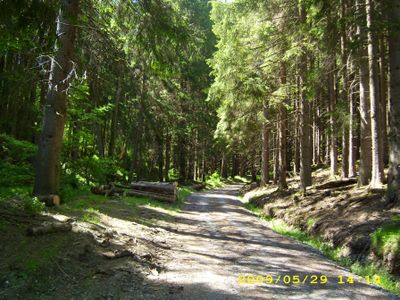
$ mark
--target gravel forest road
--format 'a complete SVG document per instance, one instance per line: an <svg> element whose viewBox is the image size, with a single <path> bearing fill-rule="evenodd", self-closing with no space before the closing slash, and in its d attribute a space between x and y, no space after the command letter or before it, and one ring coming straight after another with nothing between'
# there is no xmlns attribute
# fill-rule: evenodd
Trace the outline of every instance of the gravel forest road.
<svg viewBox="0 0 400 300"><path fill-rule="evenodd" d="M175 225L167 230L174 233L169 237L174 257L166 265L166 270L159 274L158 282L172 287L166 297L170 299L359 299L400 299L396 296L388 293L377 286L360 282L362 278L355 275L322 256L319 252L308 246L273 232L260 220L244 208L236 196L240 186L231 185L217 190L195 193L188 198L182 212L177 216ZM244 275L271 275L275 283L267 284L238 284L239 276ZM316 285L310 283L313 275L328 277L327 284L321 284L319 278ZM338 284L339 276L343 276L344 280L353 275L354 283ZM300 280L300 284L284 284L283 278L292 282Z"/></svg>

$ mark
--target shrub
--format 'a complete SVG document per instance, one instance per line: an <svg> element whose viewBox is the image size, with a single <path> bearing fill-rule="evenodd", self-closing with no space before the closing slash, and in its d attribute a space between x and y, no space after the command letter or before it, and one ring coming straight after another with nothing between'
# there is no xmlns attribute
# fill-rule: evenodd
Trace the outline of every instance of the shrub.
<svg viewBox="0 0 400 300"><path fill-rule="evenodd" d="M0 186L4 187L24 185L29 185L33 183L33 163L35 159L37 148L34 144L24 141L20 141L10 136L1 133L0 138Z"/></svg>
<svg viewBox="0 0 400 300"><path fill-rule="evenodd" d="M68 180L63 180L76 185L76 184L83 181L87 184L106 184L113 181L118 180L123 180L127 178L127 175L125 170L118 166L117 162L112 159L108 158L100 158L94 155L90 157L84 157L74 161L67 165L65 169Z"/></svg>

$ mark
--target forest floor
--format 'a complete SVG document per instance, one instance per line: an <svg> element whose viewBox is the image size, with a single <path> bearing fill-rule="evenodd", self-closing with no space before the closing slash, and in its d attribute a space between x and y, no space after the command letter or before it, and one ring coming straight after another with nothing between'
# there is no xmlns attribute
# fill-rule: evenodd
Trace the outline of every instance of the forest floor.
<svg viewBox="0 0 400 300"><path fill-rule="evenodd" d="M267 227L264 222L244 208L237 195L240 186L231 185L221 189L196 193L188 197L181 211L173 208L145 203L138 205L137 199L93 197L79 198L64 205L33 216L25 214L17 201L11 210L12 201L7 202L7 208L0 207L1 222L0 265L0 299L333 299L398 299L393 295L385 292L377 286L362 282L366 281L325 258L317 251L308 246L277 234ZM25 234L27 227L40 225L44 222L70 222L73 231L46 234L39 236L29 236ZM263 275L265 280L274 279L272 284L241 284L250 281L252 276L243 278L242 275ZM354 277L354 284L338 284L338 276ZM286 285L283 281L285 274L293 282L298 275L303 283ZM328 282L324 285L322 276L327 276ZM312 279L318 284L311 284Z"/></svg>

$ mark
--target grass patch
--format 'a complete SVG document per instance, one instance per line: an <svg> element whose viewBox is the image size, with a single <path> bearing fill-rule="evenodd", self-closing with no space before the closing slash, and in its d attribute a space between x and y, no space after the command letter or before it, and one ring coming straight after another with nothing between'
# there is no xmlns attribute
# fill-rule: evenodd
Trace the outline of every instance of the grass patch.
<svg viewBox="0 0 400 300"><path fill-rule="evenodd" d="M372 246L376 251L376 253L382 257L385 254L389 253L393 253L397 254L400 253L400 222L396 220L396 222L389 224L383 226L379 228L373 233L371 235Z"/></svg>
<svg viewBox="0 0 400 300"><path fill-rule="evenodd" d="M23 196L28 196L31 194L32 186L30 185L26 186L22 185L21 186L5 187L0 187L0 201L3 201L12 198Z"/></svg>
<svg viewBox="0 0 400 300"><path fill-rule="evenodd" d="M368 276L372 277L379 276L381 283L381 287L389 291L400 295L400 281L386 271L387 270L371 262L365 261L366 262L352 261L350 258L341 256L341 247L335 248L326 243L320 237L312 237L298 228L286 224L283 220L275 219L265 215L262 209L255 207L249 203L243 205L259 217L267 222L270 228L276 232L289 237L306 244L320 251L323 255L344 267L348 268L354 273L363 277ZM399 223L384 226L376 231L373 235L373 241L375 237L377 245L384 251L385 247L399 247L398 238L400 234ZM309 218L306 225L311 226L315 223L315 219ZM399 248L394 248L398 250L399 252Z"/></svg>
<svg viewBox="0 0 400 300"><path fill-rule="evenodd" d="M89 208L85 210L85 212L82 217L82 220L88 223L99 224L100 222L100 211L96 209L92 208Z"/></svg>

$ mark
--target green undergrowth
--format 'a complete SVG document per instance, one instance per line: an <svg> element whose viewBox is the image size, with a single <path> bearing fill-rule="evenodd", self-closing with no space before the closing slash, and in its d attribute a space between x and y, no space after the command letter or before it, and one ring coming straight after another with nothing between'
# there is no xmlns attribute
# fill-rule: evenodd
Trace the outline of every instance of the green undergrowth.
<svg viewBox="0 0 400 300"><path fill-rule="evenodd" d="M393 222L385 225L377 229L371 236L372 245L378 255L381 257L386 254L390 253L399 254L400 252L400 217L398 217L393 219Z"/></svg>
<svg viewBox="0 0 400 300"><path fill-rule="evenodd" d="M282 220L265 215L262 209L254 206L249 203L245 203L244 206L267 223L270 228L276 232L294 239L310 246L320 251L326 257L336 262L340 265L349 269L361 277L378 275L381 279L381 287L396 294L400 294L400 281L390 274L388 272L385 268L381 267L370 261L353 261L348 257L341 256L342 250L340 247L335 248L326 243L319 237L312 237L305 232L293 226L290 226ZM390 247L399 247L399 237L400 233L399 228L397 223L387 225L376 231L372 236L373 244L375 243L376 247L382 251ZM316 221L311 218L307 220L307 226L311 226Z"/></svg>
<svg viewBox="0 0 400 300"><path fill-rule="evenodd" d="M20 141L10 136L4 134L0 134L0 186L2 187L25 186L33 183L33 161L34 161L37 149L36 145L25 141Z"/></svg>
<svg viewBox="0 0 400 300"><path fill-rule="evenodd" d="M224 183L219 173L218 172L214 172L214 173L206 177L206 186L209 190L210 189L221 187L224 186Z"/></svg>

